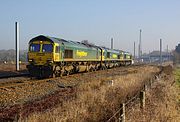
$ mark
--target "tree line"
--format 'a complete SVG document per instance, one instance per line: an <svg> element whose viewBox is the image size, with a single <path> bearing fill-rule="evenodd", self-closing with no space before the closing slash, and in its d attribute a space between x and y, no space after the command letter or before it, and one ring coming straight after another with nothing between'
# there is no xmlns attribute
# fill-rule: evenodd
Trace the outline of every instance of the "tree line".
<svg viewBox="0 0 180 122"><path fill-rule="evenodd" d="M174 54L174 64L180 64L180 44L178 44L175 49Z"/></svg>
<svg viewBox="0 0 180 122"><path fill-rule="evenodd" d="M15 62L16 58L16 53L14 49L10 49L8 50L0 50L0 62L4 62L5 63L11 62L11 63ZM21 50L20 53L20 61L23 62L27 62L27 50Z"/></svg>

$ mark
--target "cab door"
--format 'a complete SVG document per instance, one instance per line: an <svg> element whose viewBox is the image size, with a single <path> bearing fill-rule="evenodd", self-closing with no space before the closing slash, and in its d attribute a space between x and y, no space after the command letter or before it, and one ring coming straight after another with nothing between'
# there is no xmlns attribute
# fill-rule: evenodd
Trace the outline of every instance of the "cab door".
<svg viewBox="0 0 180 122"><path fill-rule="evenodd" d="M60 58L60 59L63 63L64 59L64 54L65 50L64 52L65 48L64 50L65 47L63 42L61 45Z"/></svg>
<svg viewBox="0 0 180 122"><path fill-rule="evenodd" d="M124 53L122 51L120 54L120 60L123 60L124 58Z"/></svg>
<svg viewBox="0 0 180 122"><path fill-rule="evenodd" d="M54 48L54 61L60 61L60 45L57 43L55 43Z"/></svg>

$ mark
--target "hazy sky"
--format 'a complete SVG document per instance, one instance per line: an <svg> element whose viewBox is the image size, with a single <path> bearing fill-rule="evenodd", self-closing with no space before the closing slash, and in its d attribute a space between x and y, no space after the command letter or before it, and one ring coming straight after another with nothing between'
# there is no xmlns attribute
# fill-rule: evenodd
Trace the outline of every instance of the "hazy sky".
<svg viewBox="0 0 180 122"><path fill-rule="evenodd" d="M0 0L0 49L11 49L15 47L14 44L15 21L20 22L20 49L27 49L27 45L29 40L34 37L41 34L62 38L69 40L81 41L82 40L88 40L98 45L103 45L110 48L110 40L112 36L114 39L114 48L121 49L128 51L133 52L133 45L134 41L138 44L139 36L139 29L142 29L142 48L144 52L148 52L154 50L159 50L159 39L162 38L163 42L163 48L165 49L167 44L171 50L179 43L180 39L180 0Z"/></svg>

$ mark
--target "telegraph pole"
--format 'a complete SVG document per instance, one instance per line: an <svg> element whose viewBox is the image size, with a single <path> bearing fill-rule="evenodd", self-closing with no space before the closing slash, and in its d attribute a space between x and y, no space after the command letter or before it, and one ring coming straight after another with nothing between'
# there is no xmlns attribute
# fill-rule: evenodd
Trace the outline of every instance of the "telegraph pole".
<svg viewBox="0 0 180 122"><path fill-rule="evenodd" d="M113 38L111 38L111 49L113 49Z"/></svg>
<svg viewBox="0 0 180 122"><path fill-rule="evenodd" d="M162 39L160 39L160 65L162 65Z"/></svg>
<svg viewBox="0 0 180 122"><path fill-rule="evenodd" d="M169 55L168 44L167 47L167 61L169 61Z"/></svg>
<svg viewBox="0 0 180 122"><path fill-rule="evenodd" d="M139 46L140 50L139 48L140 52L140 59L142 55L142 45L141 36L142 30L140 29L139 42Z"/></svg>
<svg viewBox="0 0 180 122"><path fill-rule="evenodd" d="M134 60L135 58L135 41L134 43Z"/></svg>
<svg viewBox="0 0 180 122"><path fill-rule="evenodd" d="M16 49L16 71L19 71L19 23L17 22L15 22L15 41L16 47L15 45Z"/></svg>
<svg viewBox="0 0 180 122"><path fill-rule="evenodd" d="M138 44L138 57L140 60L140 44Z"/></svg>
<svg viewBox="0 0 180 122"><path fill-rule="evenodd" d="M141 59L142 53L142 47L141 36L142 30L140 29L139 39L138 52L138 58Z"/></svg>

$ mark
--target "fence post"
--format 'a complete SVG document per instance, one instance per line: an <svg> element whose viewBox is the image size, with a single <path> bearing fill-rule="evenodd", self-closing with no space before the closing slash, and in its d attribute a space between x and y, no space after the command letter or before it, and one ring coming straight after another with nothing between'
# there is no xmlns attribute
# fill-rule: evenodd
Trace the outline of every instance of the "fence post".
<svg viewBox="0 0 180 122"><path fill-rule="evenodd" d="M150 88L152 88L152 77L150 80Z"/></svg>
<svg viewBox="0 0 180 122"><path fill-rule="evenodd" d="M141 91L140 94L140 108L143 109L144 109L145 105L145 91Z"/></svg>
<svg viewBox="0 0 180 122"><path fill-rule="evenodd" d="M148 90L147 89L147 85L145 83L144 87L144 91Z"/></svg>
<svg viewBox="0 0 180 122"><path fill-rule="evenodd" d="M16 114L14 120L16 122L18 122L19 118L19 116L20 115Z"/></svg>
<svg viewBox="0 0 180 122"><path fill-rule="evenodd" d="M121 103L123 104L120 104L120 108L122 108L120 111L120 113L119 122L125 122L125 103Z"/></svg>

